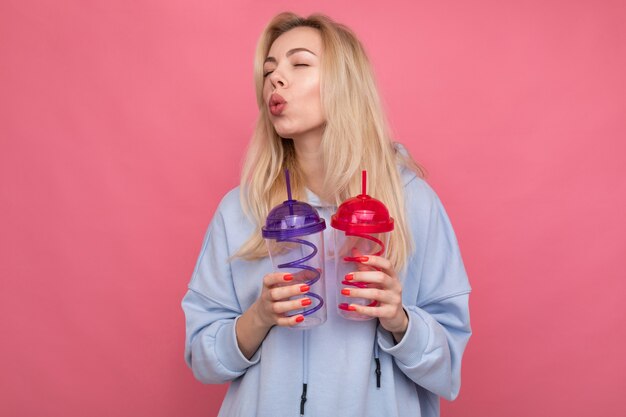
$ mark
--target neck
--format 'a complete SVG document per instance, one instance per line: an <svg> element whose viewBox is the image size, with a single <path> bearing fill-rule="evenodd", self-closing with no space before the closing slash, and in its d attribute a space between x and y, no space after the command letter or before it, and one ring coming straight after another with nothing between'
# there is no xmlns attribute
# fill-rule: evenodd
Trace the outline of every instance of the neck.
<svg viewBox="0 0 626 417"><path fill-rule="evenodd" d="M321 144L322 137L321 133L312 134L293 139L298 164L304 176L305 183L308 189L317 195L321 195L324 174L323 169L323 162Z"/></svg>

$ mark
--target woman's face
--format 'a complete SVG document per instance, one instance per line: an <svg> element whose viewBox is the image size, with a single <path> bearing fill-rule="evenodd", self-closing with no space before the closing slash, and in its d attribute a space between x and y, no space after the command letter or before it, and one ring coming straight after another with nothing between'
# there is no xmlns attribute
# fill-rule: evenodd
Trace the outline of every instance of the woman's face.
<svg viewBox="0 0 626 417"><path fill-rule="evenodd" d="M321 137L324 127L325 121L320 98L320 60L322 52L322 42L320 34L317 29L306 27L297 27L286 32L279 36L271 46L267 57L264 63L264 77L263 95L264 101L267 106L270 119L276 131L280 137L293 139L315 135Z"/></svg>

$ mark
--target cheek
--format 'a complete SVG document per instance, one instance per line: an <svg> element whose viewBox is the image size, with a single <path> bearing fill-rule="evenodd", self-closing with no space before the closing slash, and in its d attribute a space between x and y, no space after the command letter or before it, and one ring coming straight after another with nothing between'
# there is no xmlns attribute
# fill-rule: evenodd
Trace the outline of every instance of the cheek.
<svg viewBox="0 0 626 417"><path fill-rule="evenodd" d="M316 104L320 102L320 88L319 81L317 80L313 80L309 82L308 82L304 91L305 91L305 96L310 100L315 102Z"/></svg>
<svg viewBox="0 0 626 417"><path fill-rule="evenodd" d="M269 99L270 94L270 90L268 87L268 83L264 83L263 89L262 92L263 101L267 103Z"/></svg>
<svg viewBox="0 0 626 417"><path fill-rule="evenodd" d="M312 85L311 94L311 98L314 102L317 108L317 111L318 115L321 119L325 120L324 112L321 100L320 86L318 81L313 87Z"/></svg>
<svg viewBox="0 0 626 417"><path fill-rule="evenodd" d="M263 82L262 95L266 102L268 101L274 89L269 79L269 78L266 77Z"/></svg>

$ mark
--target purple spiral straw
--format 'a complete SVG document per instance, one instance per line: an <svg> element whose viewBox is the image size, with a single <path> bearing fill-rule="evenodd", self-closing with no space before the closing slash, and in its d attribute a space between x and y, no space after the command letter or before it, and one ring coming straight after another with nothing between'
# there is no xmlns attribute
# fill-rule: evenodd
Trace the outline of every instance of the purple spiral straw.
<svg viewBox="0 0 626 417"><path fill-rule="evenodd" d="M315 268L304 264L318 253L318 248L312 243L305 240L294 237L283 237L276 240L279 242L290 242L310 247L312 251L310 254L302 258L289 262L281 264L277 266L279 269L286 268L291 268L307 270L313 273L313 278L304 282L311 287L320 279L321 273ZM306 316L314 313L320 309L324 303L323 298L319 295L310 291L309 290L308 296L317 299L318 303L308 309L306 309L301 313L297 312L287 316L289 317L300 314ZM289 204L289 214L294 216L293 205L296 201L292 199L289 170L285 169L286 184L288 199L285 203Z"/></svg>
<svg viewBox="0 0 626 417"><path fill-rule="evenodd" d="M289 170L285 168L286 184L288 198L287 202L293 202L290 183L290 177ZM292 204L290 204L290 214L293 215L293 211Z"/></svg>
<svg viewBox="0 0 626 417"><path fill-rule="evenodd" d="M296 238L285 238L277 240L280 242L290 242L305 245L313 249L312 253L302 258L289 262L278 265L278 269L287 268L297 268L309 271L313 273L313 278L304 282L311 287L320 279L321 274L317 269L303 264L311 259L317 254L318 250L314 244L305 240ZM297 312L286 316L289 317L300 314L306 316L314 313L322 307L324 303L323 298L319 295L310 291L306 295L308 296L317 299L318 303L310 308L305 310L301 313Z"/></svg>

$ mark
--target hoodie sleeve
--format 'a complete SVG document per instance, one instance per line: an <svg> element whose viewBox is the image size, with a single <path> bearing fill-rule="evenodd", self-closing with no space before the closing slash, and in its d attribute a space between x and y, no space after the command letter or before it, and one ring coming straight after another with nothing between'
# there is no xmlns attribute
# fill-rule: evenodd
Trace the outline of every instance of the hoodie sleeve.
<svg viewBox="0 0 626 417"><path fill-rule="evenodd" d="M223 383L233 380L246 372L247 368L257 363L260 359L260 349L249 361L241 352L237 342L235 330L236 321L242 313L233 285L230 266L226 232L223 218L219 209L211 223L204 239L201 251L186 294L181 302L186 319L185 360L197 379L204 383Z"/></svg>
<svg viewBox="0 0 626 417"><path fill-rule="evenodd" d="M447 215L438 197L423 180L416 178L407 187L407 215L416 249L409 261L403 283L403 303L409 317L409 324L401 343L395 344L392 335L379 326L378 343L382 350L393 356L396 364L401 371L418 385L448 400L453 400L459 393L461 377L461 359L466 345L471 335L468 304L470 287L454 232Z"/></svg>

